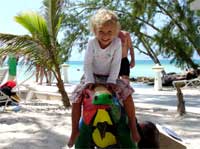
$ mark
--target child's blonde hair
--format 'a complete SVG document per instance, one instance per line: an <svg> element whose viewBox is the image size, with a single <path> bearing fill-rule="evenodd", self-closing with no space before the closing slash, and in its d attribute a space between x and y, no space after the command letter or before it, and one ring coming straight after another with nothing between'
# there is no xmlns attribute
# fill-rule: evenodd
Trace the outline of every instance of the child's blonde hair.
<svg viewBox="0 0 200 149"><path fill-rule="evenodd" d="M105 24L106 23L110 23L117 26L116 30L117 28L116 33L117 35L120 29L120 24L118 20L118 16L112 11L104 8L102 8L100 9L96 12L97 13L93 15L90 20L90 27L91 31L95 34L95 30L99 27Z"/></svg>

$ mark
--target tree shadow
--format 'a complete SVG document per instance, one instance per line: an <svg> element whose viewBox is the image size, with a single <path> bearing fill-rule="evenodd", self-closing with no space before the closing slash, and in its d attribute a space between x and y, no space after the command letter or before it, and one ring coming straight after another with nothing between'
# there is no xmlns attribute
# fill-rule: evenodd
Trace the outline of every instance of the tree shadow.
<svg viewBox="0 0 200 149"><path fill-rule="evenodd" d="M67 119L70 116L69 111L65 112L62 114L57 114L46 111L44 113L40 112L37 113L28 111L21 115L19 114L13 113L13 116L9 113L5 113L3 118L0 119L0 124L7 127L6 131L2 130L1 129L1 134L6 136L5 137L2 141L8 145L2 147L5 147L3 148L15 149L13 148L38 149L58 149L65 148L68 141L70 132L66 131L71 127L70 121ZM10 131L9 132L8 127L11 127ZM21 126L23 128L18 128ZM14 128L17 127L16 129Z"/></svg>

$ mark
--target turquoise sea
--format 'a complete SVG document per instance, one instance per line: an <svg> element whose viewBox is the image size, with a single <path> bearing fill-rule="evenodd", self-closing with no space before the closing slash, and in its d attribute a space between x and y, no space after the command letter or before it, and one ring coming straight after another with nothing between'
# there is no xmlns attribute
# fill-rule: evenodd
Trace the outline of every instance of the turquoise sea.
<svg viewBox="0 0 200 149"><path fill-rule="evenodd" d="M130 78L134 77L134 78L143 76L146 77L154 77L155 73L152 69L152 68L155 64L150 60L136 60L136 64L134 68L131 69ZM66 63L69 65L68 70L68 77L69 83L78 83L83 74L83 61L70 61ZM177 73L181 73L185 70L181 70L181 69L176 67L176 66L172 64L171 65L169 60L161 60L161 63L164 68L166 72L166 73L173 72ZM24 73L26 69L24 66L22 66L18 65L18 80L22 81L30 75L30 72ZM34 77L31 79L35 79L35 77Z"/></svg>
<svg viewBox="0 0 200 149"><path fill-rule="evenodd" d="M155 73L152 69L152 68L155 64L150 60L136 60L136 63L135 67L131 69L130 78L134 77L134 78L142 76L149 77L154 77ZM69 82L70 81L74 82L79 81L83 73L83 61L70 61L66 64L69 64L68 73ZM169 60L161 60L161 63L167 73L172 72L180 73L184 71L172 64L171 65Z"/></svg>

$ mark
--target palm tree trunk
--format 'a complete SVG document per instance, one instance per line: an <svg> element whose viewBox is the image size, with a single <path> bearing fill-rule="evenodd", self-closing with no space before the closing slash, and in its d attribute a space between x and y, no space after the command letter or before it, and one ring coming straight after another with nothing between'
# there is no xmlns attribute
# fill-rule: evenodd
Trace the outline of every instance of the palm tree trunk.
<svg viewBox="0 0 200 149"><path fill-rule="evenodd" d="M65 108L67 108L71 106L67 92L65 90L64 84L62 78L61 79L60 67L59 66L55 66L55 71L57 72L53 72L57 74L54 74L56 78L57 82L57 86L59 90L60 94L61 92L62 100L63 104Z"/></svg>
<svg viewBox="0 0 200 149"><path fill-rule="evenodd" d="M65 91L64 84L62 79L58 79L60 80L56 80L58 81L57 86L59 88L59 92L60 92L62 97L62 101L65 108L66 107L67 108L71 106L67 92Z"/></svg>

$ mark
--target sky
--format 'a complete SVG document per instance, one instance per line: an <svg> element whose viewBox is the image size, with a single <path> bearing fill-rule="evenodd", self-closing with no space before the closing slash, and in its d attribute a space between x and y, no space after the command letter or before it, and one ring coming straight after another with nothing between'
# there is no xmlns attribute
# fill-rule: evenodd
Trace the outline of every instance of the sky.
<svg viewBox="0 0 200 149"><path fill-rule="evenodd" d="M1 0L0 11L0 32L3 33L7 33L20 35L27 34L27 32L24 28L19 25L14 21L14 17L22 11L28 11L30 10L35 11L39 11L41 6L42 6L42 0Z"/></svg>

